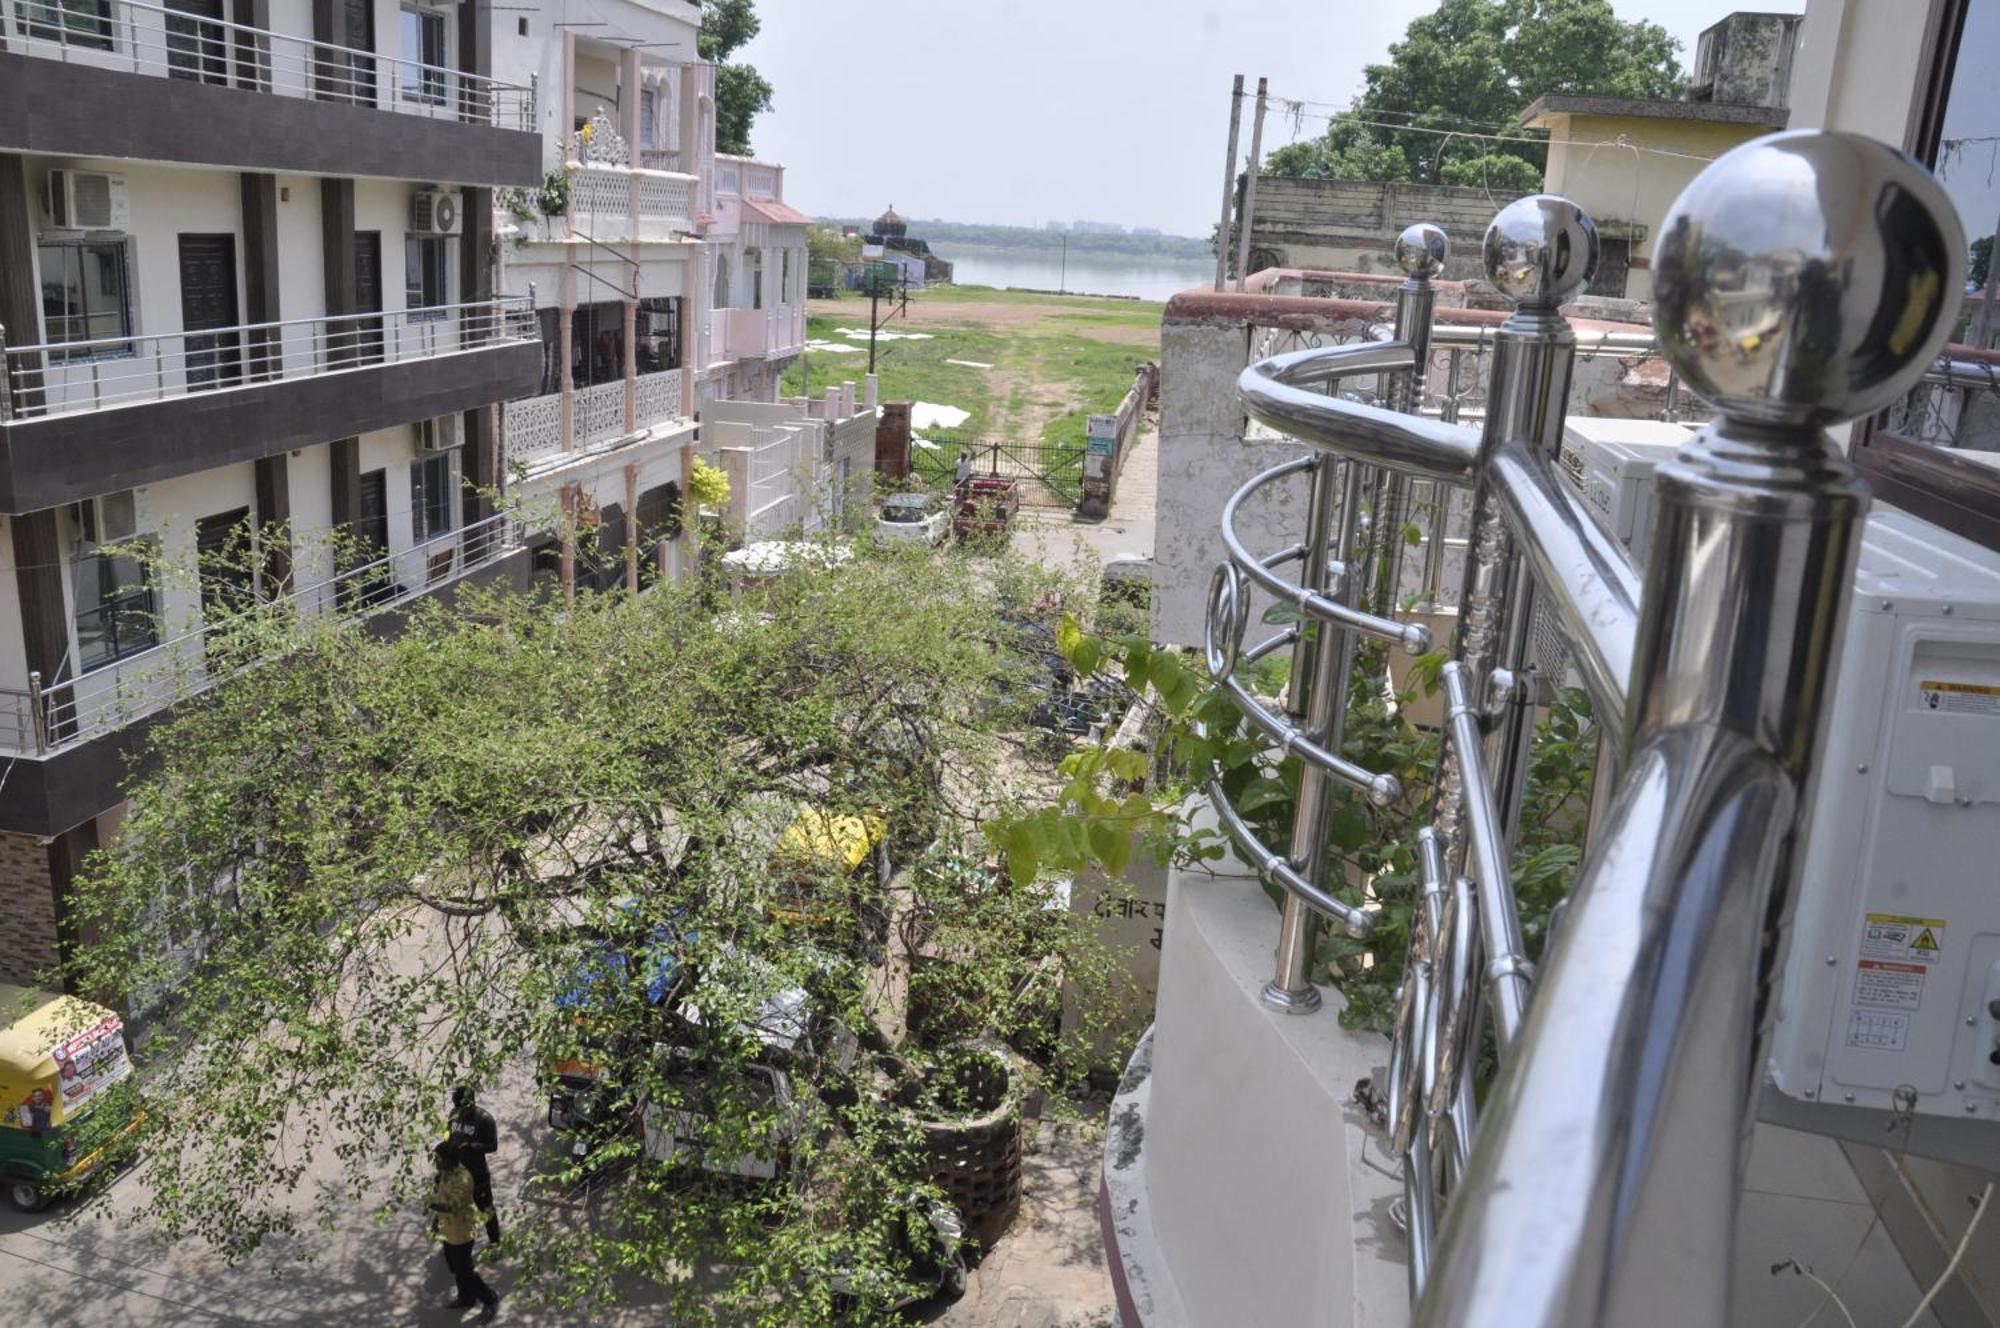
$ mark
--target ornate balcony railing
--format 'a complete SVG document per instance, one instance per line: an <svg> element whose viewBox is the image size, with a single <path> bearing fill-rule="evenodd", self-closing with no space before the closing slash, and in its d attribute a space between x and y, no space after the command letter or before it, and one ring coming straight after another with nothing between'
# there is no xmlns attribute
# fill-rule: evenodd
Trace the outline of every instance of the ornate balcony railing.
<svg viewBox="0 0 2000 1328"><path fill-rule="evenodd" d="M43 58L278 95L375 107L384 111L526 131L534 129L535 90L480 75L131 0L98 0L87 6L61 0L10 0L0 15L0 33L8 50Z"/></svg>
<svg viewBox="0 0 2000 1328"><path fill-rule="evenodd" d="M0 420L42 418L368 368L540 339L530 301L510 296L484 301L418 309L289 320L188 332L158 333L19 346L7 346L0 328Z"/></svg>
<svg viewBox="0 0 2000 1328"><path fill-rule="evenodd" d="M50 755L90 741L188 699L263 660L245 659L230 635L231 621L208 623L104 667L51 685L32 673L27 690L0 689L0 749L18 755ZM399 607L469 573L497 562L518 547L512 516L503 513L345 570L322 581L285 591L282 604L301 617L330 613L373 614Z"/></svg>
<svg viewBox="0 0 2000 1328"><path fill-rule="evenodd" d="M583 163L573 166L572 223L578 233L606 245L638 241L669 241L694 230L694 214L699 180L691 175L597 163Z"/></svg>
<svg viewBox="0 0 2000 1328"><path fill-rule="evenodd" d="M1503 208L1484 241L1488 278L1518 306L1498 329L1433 324L1431 280L1444 261L1442 231L1412 226L1397 243L1405 281L1389 340L1294 349L1248 366L1238 384L1253 419L1316 450L1253 478L1224 507L1225 560L1211 582L1205 650L1210 670L1256 728L1303 762L1289 847L1264 846L1217 786L1209 792L1238 847L1285 896L1269 1003L1302 1014L1320 1003L1308 974L1319 916L1365 936L1375 914L1332 883L1326 829L1335 787L1393 802L1396 782L1342 756L1343 711L1357 638L1426 650L1424 629L1397 620L1400 490L1413 482L1471 490L1471 520L1457 634L1443 671L1445 741L1429 823L1415 830L1419 885L1392 1046L1389 1120L1403 1173L1416 1323L1457 1328L1653 1323L1668 1303L1678 1324L1727 1323L1732 1216L1785 939L1771 930L1798 890L1804 815L1866 507L1865 491L1823 426L1874 413L1928 378L1962 379L1972 366L1932 363L1952 325L1966 252L1951 205L1933 180L1899 153L1858 136L1806 132L1762 138L1715 161L1672 208L1654 261L1657 338L1579 334L1557 311L1596 266L1596 227L1566 199L1532 196ZM1717 417L1658 476L1646 582L1556 473L1573 362L1580 350L1660 355ZM1546 661L1531 627L1541 612L1594 703L1604 739L1586 865L1538 974L1528 964L1510 871ZM1433 345L1475 349L1493 361L1481 428L1417 415ZM1243 547L1235 528L1245 498L1298 476L1310 479L1305 538L1266 556ZM1285 711L1269 709L1236 679L1243 666L1284 647L1293 650ZM1302 626L1245 649L1253 585L1295 609ZM1475 1095L1483 1026L1495 1032L1500 1081ZM1319 390L1354 376L1376 377L1379 406ZM1835 199L1903 201L1834 218Z"/></svg>
<svg viewBox="0 0 2000 1328"><path fill-rule="evenodd" d="M561 393L552 393L506 403L503 452L508 465L544 466L563 455L561 431ZM628 436L625 426L625 385L622 379L575 389L573 411L573 452L583 453ZM641 374L636 380L635 431L684 419L685 369Z"/></svg>

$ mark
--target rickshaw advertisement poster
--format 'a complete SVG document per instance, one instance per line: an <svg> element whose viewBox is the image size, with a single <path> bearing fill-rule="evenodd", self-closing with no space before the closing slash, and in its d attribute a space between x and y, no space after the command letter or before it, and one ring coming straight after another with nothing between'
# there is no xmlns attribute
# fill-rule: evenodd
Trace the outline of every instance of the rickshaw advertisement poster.
<svg viewBox="0 0 2000 1328"><path fill-rule="evenodd" d="M94 1026L70 1037L49 1052L58 1069L58 1081L65 1114L71 1114L94 1094L119 1082L130 1074L132 1066L125 1047L119 1020L115 1017L107 1017Z"/></svg>

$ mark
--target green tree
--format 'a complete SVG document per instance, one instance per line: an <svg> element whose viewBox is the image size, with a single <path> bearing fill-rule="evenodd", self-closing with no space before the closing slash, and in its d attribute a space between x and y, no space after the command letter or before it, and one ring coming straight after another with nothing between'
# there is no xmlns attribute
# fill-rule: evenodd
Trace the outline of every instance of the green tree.
<svg viewBox="0 0 2000 1328"><path fill-rule="evenodd" d="M1968 281L1969 285L1983 290L1988 278L1995 236L1989 235L1972 240L1969 247Z"/></svg>
<svg viewBox="0 0 2000 1328"><path fill-rule="evenodd" d="M747 156L751 152L750 133L755 117L773 105L773 88L752 65L728 63L730 55L757 35L761 25L754 11L754 0L707 0L697 41L700 57L715 64L716 151Z"/></svg>
<svg viewBox="0 0 2000 1328"><path fill-rule="evenodd" d="M1412 20L1402 40L1390 45L1388 62L1367 66L1365 90L1307 154L1280 148L1286 175L1320 161L1334 165L1336 178L1409 179L1424 183L1487 183L1540 181L1546 152L1539 139L1518 127L1519 116L1536 98L1551 94L1596 94L1633 98L1672 98L1683 85L1677 42L1657 23L1619 20L1608 0L1445 0L1436 11ZM1378 151L1399 147L1407 175L1399 175L1393 158L1357 151L1363 143ZM1508 142L1458 135L1496 135Z"/></svg>
<svg viewBox="0 0 2000 1328"><path fill-rule="evenodd" d="M913 1275L885 1226L927 1173L916 1127L896 1098L948 1052L900 1024L877 976L893 897L847 867L846 844L876 822L894 860L924 862L909 886L948 959L923 974L927 1008L958 1013L946 1036L981 1033L1054 1047L1052 983L1031 980L1051 963L1088 993L1098 949L1043 892L980 872L979 822L1011 804L1021 676L1047 677L992 626L1011 603L1037 603L1047 585L1009 563L922 552L850 561L810 559L730 604L699 587L541 598L482 592L417 610L395 640L329 617L296 622L278 605L252 606L192 668L260 657L160 724L121 835L89 863L75 912L87 936L67 976L77 989L152 1007L140 1061L150 1118L142 1218L233 1255L376 1205L383 1217L420 1210L423 1158L442 1131L445 1086L527 1084L546 1103L564 1062L597 1067L577 1098L597 1125L570 1136L593 1144L578 1158L533 1114L501 1125L540 1137L526 1204L508 1205L506 1258L534 1293L574 1306L644 1283L664 1322L829 1323L837 1269L859 1284ZM785 1167L783 1183L749 1188L700 1164L751 1156ZM638 1127L676 1120L685 1148L662 1157ZM789 1073L793 1101L776 1102L758 1066ZM836 1024L873 1049L849 1061Z"/></svg>

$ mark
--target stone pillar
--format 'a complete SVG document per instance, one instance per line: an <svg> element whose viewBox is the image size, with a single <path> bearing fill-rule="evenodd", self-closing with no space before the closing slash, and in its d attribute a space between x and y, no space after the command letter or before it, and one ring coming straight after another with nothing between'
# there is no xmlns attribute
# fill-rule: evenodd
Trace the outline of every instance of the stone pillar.
<svg viewBox="0 0 2000 1328"><path fill-rule="evenodd" d="M680 527L676 540L682 550L680 571L685 576L692 576L696 562L694 552L698 547L699 513L694 504L692 493L693 465L695 454L694 442L683 442L680 452L679 508ZM661 542L662 572L667 570L665 564L667 541Z"/></svg>
<svg viewBox="0 0 2000 1328"><path fill-rule="evenodd" d="M30 198L22 155L0 152L0 342L17 345L41 344L41 296L34 279L36 239L32 221L38 206ZM10 387L18 395L17 407L40 399L39 363L26 364L16 357L12 384L0 380L0 407L4 407Z"/></svg>
<svg viewBox="0 0 2000 1328"><path fill-rule="evenodd" d="M39 975L59 961L59 916L51 877L49 851L31 835L0 834L0 982L24 986L36 985Z"/></svg>
<svg viewBox="0 0 2000 1328"><path fill-rule="evenodd" d="M871 373L865 377L865 387L864 404L867 409L871 411L875 410L878 405L879 391L879 374Z"/></svg>
<svg viewBox="0 0 2000 1328"><path fill-rule="evenodd" d="M566 600L574 602L577 546L577 525L580 513L579 488L573 484L565 484L561 490L560 541L561 556L560 579Z"/></svg>
<svg viewBox="0 0 2000 1328"><path fill-rule="evenodd" d="M572 366L573 352L575 293L575 276L573 268L565 267L559 283L558 340L560 383L559 396L560 450L570 452L575 450L575 391Z"/></svg>
<svg viewBox="0 0 2000 1328"><path fill-rule="evenodd" d="M636 299L626 299L623 303L623 353L622 357L624 406L624 431L627 436L634 434L639 427L637 415L637 380L636 332L638 305ZM636 281L636 270L633 274Z"/></svg>
<svg viewBox="0 0 2000 1328"><path fill-rule="evenodd" d="M265 598L280 598L291 590L292 570L288 465L288 453L280 452L272 456L257 459L254 464L255 509Z"/></svg>
<svg viewBox="0 0 2000 1328"><path fill-rule="evenodd" d="M39 673L44 690L71 678L70 626L71 616L66 593L65 571L70 560L59 530L58 509L50 508L12 517L10 524L25 662L29 672Z"/></svg>
<svg viewBox="0 0 2000 1328"><path fill-rule="evenodd" d="M638 486L639 468L635 463L624 467L624 514L624 547L626 570L626 585L629 592L636 594L640 590L639 577L640 555L639 547L640 525L638 517Z"/></svg>

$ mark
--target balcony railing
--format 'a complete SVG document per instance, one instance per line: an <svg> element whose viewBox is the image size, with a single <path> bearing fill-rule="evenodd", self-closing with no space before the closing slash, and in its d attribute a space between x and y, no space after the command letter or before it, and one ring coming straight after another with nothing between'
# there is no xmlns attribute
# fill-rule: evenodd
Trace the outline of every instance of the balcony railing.
<svg viewBox="0 0 2000 1328"><path fill-rule="evenodd" d="M509 296L486 301L407 310L300 319L187 332L160 333L9 347L0 336L0 420L34 419L324 375L539 339L539 330L528 298Z"/></svg>
<svg viewBox="0 0 2000 1328"><path fill-rule="evenodd" d="M553 393L506 403L504 449L507 465L544 466L563 455L561 435L561 393ZM624 380L616 380L575 390L573 411L574 451L580 454L626 436L624 425ZM685 370L670 370L639 375L636 384L636 428L640 430L684 418Z"/></svg>
<svg viewBox="0 0 2000 1328"><path fill-rule="evenodd" d="M1289 846L1265 846L1216 784L1208 791L1238 848L1284 896L1269 1004L1299 1014L1320 1004L1309 976L1318 915L1367 936L1378 916L1365 898L1341 899L1325 833L1336 788L1392 804L1398 782L1344 757L1342 732L1358 640L1427 651L1427 630L1399 620L1399 487L1417 481L1471 490L1471 520L1457 636L1441 675L1447 712L1430 822L1415 831L1418 884L1391 1051L1388 1117L1402 1171L1415 1322L1422 1328L1564 1328L1657 1321L1727 1323L1733 1218L1769 1031L1766 1000L1782 978L1782 927L1801 884L1803 832L1867 498L1824 425L1873 414L1925 379L1955 315L1960 241L1943 191L1907 158L1859 136L1800 133L1759 140L1709 165L1661 225L1656 340L1639 336L1617 350L1662 353L1719 415L1658 478L1645 594L1627 552L1603 532L1557 472L1571 369L1582 342L1557 310L1595 268L1596 227L1570 202L1538 195L1503 208L1484 239L1488 278L1519 307L1497 330L1434 327L1432 278L1445 259L1442 230L1413 226L1396 245L1405 272L1389 340L1291 350L1248 366L1238 384L1249 415L1315 450L1257 475L1225 504L1204 646L1209 669L1253 726L1302 763ZM1591 699L1604 741L1584 869L1538 971L1529 963L1511 875L1539 701L1553 667L1532 627L1541 612ZM1487 409L1480 429L1416 414L1434 344L1491 348ZM1304 540L1265 555L1238 539L1238 515L1255 491L1308 478ZM1292 649L1287 708L1268 707L1237 679L1247 664ZM1300 624L1246 649L1253 586L1285 602ZM1476 1094L1483 1026L1493 1031L1500 1080ZM1380 405L1329 394L1356 376L1375 381ZM1853 286L1868 274L1901 262L1907 281ZM1886 195L1909 203L1894 215L1868 208Z"/></svg>
<svg viewBox="0 0 2000 1328"><path fill-rule="evenodd" d="M88 5L52 0L8 0L1 23L9 50L74 63L291 97L370 106L393 112L526 131L534 128L533 89L452 69L128 0L97 0Z"/></svg>
<svg viewBox="0 0 2000 1328"><path fill-rule="evenodd" d="M800 306L779 305L762 308L714 308L713 358L725 360L772 357L793 353L803 348L805 313Z"/></svg>
<svg viewBox="0 0 2000 1328"><path fill-rule="evenodd" d="M33 674L28 690L0 689L0 749L19 755L49 755L85 743L196 695L263 660L243 657L243 647L231 634L236 624L227 619L198 628L77 678L46 686ZM287 592L280 602L301 618L330 613L370 614L396 608L472 571L497 562L518 546L511 515L500 514L344 571L328 579ZM273 612L269 604L255 611L261 615Z"/></svg>
<svg viewBox="0 0 2000 1328"><path fill-rule="evenodd" d="M693 216L699 181L691 175L594 163L572 164L572 224L578 233L600 243L613 244L635 241L669 241L694 230Z"/></svg>

